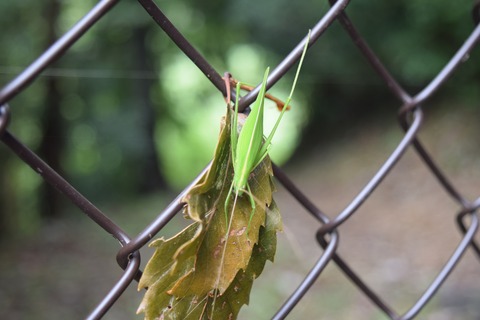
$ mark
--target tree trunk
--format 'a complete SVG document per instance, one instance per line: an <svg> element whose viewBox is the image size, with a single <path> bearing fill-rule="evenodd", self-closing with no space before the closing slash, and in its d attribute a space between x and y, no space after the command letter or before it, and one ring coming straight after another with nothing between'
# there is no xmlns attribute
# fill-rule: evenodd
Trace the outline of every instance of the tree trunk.
<svg viewBox="0 0 480 320"><path fill-rule="evenodd" d="M65 141L64 140L64 131L62 127L62 118L60 114L60 102L61 94L58 88L58 78L49 76L46 80L45 107L42 120L43 132L43 136L38 151L39 155L55 170L63 175L60 160ZM62 195L47 183L43 183L40 193L40 215L45 218L59 217L61 211ZM60 3L57 1L51 1L45 9L45 16L48 23L48 35L47 37L48 45L52 44L57 38L56 29L60 11Z"/></svg>

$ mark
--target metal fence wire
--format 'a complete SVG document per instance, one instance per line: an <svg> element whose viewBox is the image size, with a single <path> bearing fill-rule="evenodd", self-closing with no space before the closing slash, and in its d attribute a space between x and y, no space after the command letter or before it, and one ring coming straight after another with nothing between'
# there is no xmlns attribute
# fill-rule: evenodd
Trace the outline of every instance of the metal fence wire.
<svg viewBox="0 0 480 320"><path fill-rule="evenodd" d="M364 40L345 12L350 0L331 0L331 6L312 29L309 47L313 46L325 33L334 21L339 21L353 42L395 97L400 101L399 122L405 133L395 149L381 167L344 210L332 218L317 208L280 168L274 166L275 177L288 191L318 222L317 240L322 249L322 254L297 288L272 318L279 319L285 318L319 277L330 262L336 264L364 295L390 319L412 319L421 311L456 267L468 247L480 258L480 245L474 240L479 224L477 211L480 206L480 197L472 201L466 199L445 175L425 149L417 134L421 127L423 116L422 104L435 93L465 60L480 38L480 3L473 4L473 18L476 26L458 50L431 82L415 95L411 95L399 84ZM422 296L402 315L397 312L350 268L348 263L337 254L339 239L339 226L351 217L389 173L409 147L413 147L431 173L445 190L445 194L456 202L460 208L455 218L463 238L434 280L425 290ZM105 315L131 282L140 277L140 256L139 249L146 245L184 205L179 201L186 189L153 221L140 233L133 237L125 232L46 163L14 136L8 129L10 110L8 102L36 80L41 72L59 58L112 8L118 0L101 0L88 13L15 78L0 90L0 139L10 150L79 208L92 220L117 239L122 246L117 255L117 262L124 271L122 276L103 299L88 316L88 319L98 319ZM225 93L224 81L220 75L179 31L152 0L139 0L140 4L159 26L205 75L220 92ZM305 37L271 73L268 82L268 87L274 85L292 66L300 58ZM258 94L258 88L246 95L241 101L240 109L250 104Z"/></svg>

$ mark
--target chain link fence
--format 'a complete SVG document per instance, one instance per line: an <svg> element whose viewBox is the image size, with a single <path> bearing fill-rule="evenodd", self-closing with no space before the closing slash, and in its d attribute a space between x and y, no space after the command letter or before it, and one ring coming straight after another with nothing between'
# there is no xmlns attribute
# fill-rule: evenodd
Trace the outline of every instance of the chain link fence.
<svg viewBox="0 0 480 320"><path fill-rule="evenodd" d="M294 183L279 167L274 166L275 176L295 200L318 221L317 242L324 250L298 287L278 310L272 319L284 319L307 292L329 264L336 264L364 295L390 319L412 319L425 307L456 267L468 248L480 258L480 246L475 240L479 224L477 211L480 206L480 197L470 201L457 189L449 178L437 165L435 159L431 157L418 137L424 115L422 104L436 93L462 63L475 63L467 59L480 38L480 6L478 2L472 5L473 18L476 26L458 50L431 82L414 95L409 94L392 75L362 37L344 10L350 5L348 0L331 1L330 8L313 27L309 47L313 46L328 30L334 21L340 22L345 31L376 73L399 101L398 118L404 134L397 146L380 168L363 188L340 213L332 217L321 211ZM346 260L338 254L340 226L352 217L375 190L405 153L406 149L412 147L449 197L456 202L459 208L455 218L462 238L441 270L417 301L405 312L400 314L350 267ZM113 0L101 0L73 27L61 37L20 74L0 90L0 141L52 186L63 194L106 232L114 236L122 245L117 255L117 262L124 271L122 276L88 316L89 320L103 317L131 283L140 278L140 250L180 211L183 205L179 200L187 188L171 202L155 220L136 236L131 236L124 231L53 169L13 135L8 129L10 110L8 103L38 77L40 73L58 59L110 10L119 1ZM181 33L152 0L139 0L140 4L158 25L204 74L220 92L225 93L223 78ZM271 73L268 82L269 89L299 60L305 37ZM254 100L258 92L257 88L241 99L240 109L244 109Z"/></svg>

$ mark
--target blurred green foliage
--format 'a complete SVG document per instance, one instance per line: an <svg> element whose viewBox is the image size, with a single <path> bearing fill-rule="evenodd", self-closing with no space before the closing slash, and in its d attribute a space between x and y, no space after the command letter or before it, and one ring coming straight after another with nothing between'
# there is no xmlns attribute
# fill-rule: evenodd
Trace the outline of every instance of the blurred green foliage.
<svg viewBox="0 0 480 320"><path fill-rule="evenodd" d="M91 200L112 201L145 193L184 187L211 159L225 103L221 95L165 35L137 3L125 1L118 4L59 60L48 69L31 85L10 102L13 119L10 130L32 149L39 151L42 140L58 146L61 173ZM237 79L254 84L259 82L265 66L275 66L294 46L329 8L327 1L200 1L186 0L157 2L173 22L219 72L230 71ZM376 114L400 106L356 49L339 24L335 24L308 53L291 111L287 114L273 144L273 158L280 163L285 162L296 149L297 156L329 139L360 117ZM413 92L425 85L434 77L462 43L473 27L470 0L432 2L424 0L393 2L373 1L352 1L347 12L370 45L400 82ZM39 1L1 1L0 40L0 85L5 85L27 66L49 46L48 30L53 29L57 37L64 33L94 5L97 1ZM41 220L42 180L5 148L0 147L0 208L4 225L13 230L32 230ZM480 65L470 65L455 74L455 83L441 92L464 104L476 106ZM62 121L58 128L59 136L45 136L45 115L51 112L47 103L47 79L56 79ZM280 98L285 97L292 77L291 73L272 90ZM149 188L144 187L153 161L160 171ZM60 6L58 17L49 20L39 13L47 12L54 2ZM275 109L270 105L266 119L275 119Z"/></svg>

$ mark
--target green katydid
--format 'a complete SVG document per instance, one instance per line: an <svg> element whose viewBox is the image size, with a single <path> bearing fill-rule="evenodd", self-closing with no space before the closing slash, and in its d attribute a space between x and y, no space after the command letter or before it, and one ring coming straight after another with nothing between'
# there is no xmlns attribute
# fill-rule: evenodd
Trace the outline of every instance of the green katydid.
<svg viewBox="0 0 480 320"><path fill-rule="evenodd" d="M259 93L256 100L252 106L251 111L238 135L237 130L237 122L240 91L242 84L239 82L236 83L236 97L232 122L231 139L232 160L234 171L234 176L225 203L225 213L227 225L228 225L228 208L231 195L234 195L233 213L238 197L244 193L248 193L252 208L252 212L249 221L249 225L255 210L255 200L250 190L248 179L251 173L266 157L271 146L271 141L285 112L289 107L304 58L308 45L310 37L310 31L309 31L294 79L290 93L270 134L264 139L263 129L264 109L264 102L266 94L266 85L269 72L269 68L266 69Z"/></svg>
<svg viewBox="0 0 480 320"><path fill-rule="evenodd" d="M237 203L238 197L245 193L248 194L252 209L246 228L248 232L256 206L254 196L251 191L248 180L252 172L265 158L268 154L272 139L284 114L287 109L292 98L295 87L308 45L310 38L310 31L309 31L294 79L290 93L270 134L264 139L263 129L264 105L269 68L266 69L260 89L256 100L251 107L251 111L246 120L239 134L237 133L238 127L238 112L241 83L236 83L236 94L233 118L231 121L231 155L234 174L230 188L227 194L224 206L225 218L227 231L223 243L223 251L221 255L220 271L216 280L215 288L219 289L220 276L224 267L227 245L229 242L230 232ZM234 198L230 219L228 219L228 210L230 199L233 194ZM210 318L214 320L214 312L217 295L214 295ZM229 89L230 79L225 79L227 88L227 103L229 108ZM275 101L278 107L278 101Z"/></svg>
<svg viewBox="0 0 480 320"><path fill-rule="evenodd" d="M253 282L262 271L267 260L273 261L276 247L276 233L282 229L281 219L272 196L271 166L269 161L263 162L268 153L272 138L291 100L310 37L308 36L295 77L290 94L285 104L274 99L281 111L272 131L264 140L263 123L264 98L269 98L266 94L266 83L269 69L265 73L259 94L243 127L238 134L238 108L239 94L242 84L236 84L236 99L233 112L229 109L225 123L221 128L218 142L210 169L192 187L180 200L186 204L185 209L186 216L195 222L170 239L160 238L151 244L156 248L155 254L148 262L138 287L148 289L137 312L145 312L145 319L236 319L241 307L248 303L250 293ZM222 210L224 208L227 224L224 229ZM233 194L235 201L233 205L229 205ZM248 217L249 205L250 200L252 211ZM225 208L217 207L224 202ZM231 83L228 77L226 85ZM255 175L255 179L248 180Z"/></svg>

